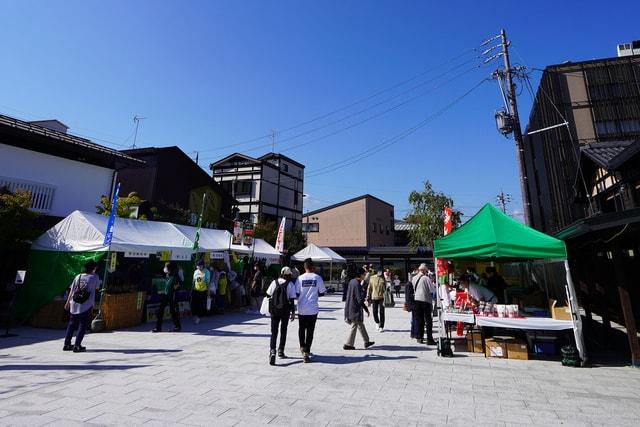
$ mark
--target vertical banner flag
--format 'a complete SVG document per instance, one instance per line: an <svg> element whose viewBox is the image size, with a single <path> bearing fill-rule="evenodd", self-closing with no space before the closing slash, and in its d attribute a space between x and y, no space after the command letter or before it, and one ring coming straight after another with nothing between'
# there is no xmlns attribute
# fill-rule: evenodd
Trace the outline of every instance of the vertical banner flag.
<svg viewBox="0 0 640 427"><path fill-rule="evenodd" d="M452 212L451 208L445 206L444 211L444 235L448 235L452 230Z"/></svg>
<svg viewBox="0 0 640 427"><path fill-rule="evenodd" d="M242 244L246 246L252 246L253 242L254 227L252 223L245 222L243 226L242 233Z"/></svg>
<svg viewBox="0 0 640 427"><path fill-rule="evenodd" d="M193 251L197 252L197 251L199 247L199 241L201 228L202 224L205 205L206 199L206 191L203 195L201 209L200 213L198 217L196 234L195 235L194 241L192 249Z"/></svg>
<svg viewBox="0 0 640 427"><path fill-rule="evenodd" d="M283 216L278 230L275 248L278 252L283 253L284 251L284 241L285 229L286 217Z"/></svg>
<svg viewBox="0 0 640 427"><path fill-rule="evenodd" d="M448 264L446 259L437 258L436 275L440 282L445 281L448 274ZM444 206L444 236L448 235L452 230L452 212L451 208Z"/></svg>
<svg viewBox="0 0 640 427"><path fill-rule="evenodd" d="M115 220L117 203L120 187L120 183L117 183L113 196L111 204L111 211L109 217L105 234L105 238L103 244L105 246L110 246L112 239Z"/></svg>
<svg viewBox="0 0 640 427"><path fill-rule="evenodd" d="M242 231L243 233L242 223L239 221L234 221L233 232L233 239L232 241L234 245L240 245L242 241Z"/></svg>

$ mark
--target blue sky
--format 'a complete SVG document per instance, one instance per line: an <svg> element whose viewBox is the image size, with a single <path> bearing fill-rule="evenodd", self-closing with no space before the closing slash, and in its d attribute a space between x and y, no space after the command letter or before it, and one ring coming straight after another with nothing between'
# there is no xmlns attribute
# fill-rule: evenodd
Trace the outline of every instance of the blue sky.
<svg viewBox="0 0 640 427"><path fill-rule="evenodd" d="M500 8L487 2L360 1L1 1L0 16L4 48L0 84L0 113L28 120L56 118L69 125L71 132L120 149L132 144L133 115L143 116L137 146L180 146L189 156L199 152L201 166L236 151L258 156L270 150L268 137L232 146L277 131L275 149L307 165L307 209L313 209L369 192L395 205L397 218L407 214L407 195L429 178L436 189L453 196L456 206L469 216L487 202L493 202L501 189L513 196L510 211L522 211L514 145L496 132L492 114L502 105L496 83L488 80L462 99L457 99L490 74L497 62L478 68L473 49L504 27L513 43L512 61L529 67L614 56L617 43L640 38L637 22L640 1L609 2L606 8L596 1L569 1L503 2ZM426 125L386 149L375 151L376 147L426 120ZM518 98L524 127L532 101L526 90ZM341 168L330 168L338 162L367 152L368 158ZM293 129L288 129L336 110L340 111ZM535 88L540 73L532 74Z"/></svg>

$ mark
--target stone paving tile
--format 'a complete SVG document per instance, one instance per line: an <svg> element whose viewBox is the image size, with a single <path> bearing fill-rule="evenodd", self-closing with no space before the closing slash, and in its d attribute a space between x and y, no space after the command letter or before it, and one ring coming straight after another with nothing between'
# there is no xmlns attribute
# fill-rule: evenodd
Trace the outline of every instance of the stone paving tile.
<svg viewBox="0 0 640 427"><path fill-rule="evenodd" d="M85 343L90 351L84 354L61 353L62 331L19 328L17 337L2 341L6 348L0 349L0 425L175 425L232 426L273 424L301 426L362 425L384 426L439 425L639 425L640 372L629 368L605 367L590 369L569 369L553 361L521 361L489 359L478 353L447 359L437 358L434 349L408 340L408 315L399 308L387 310L388 331L376 333L369 318L365 322L376 345L369 349L345 352L341 348L347 333L342 317L340 297L331 296L321 299L323 308L316 328L313 363L303 364L297 346L297 323L290 324L286 353L291 357L272 366L267 365L269 319L239 313L207 318L197 327L187 319L182 333L150 334L148 325L111 333L87 335Z"/></svg>

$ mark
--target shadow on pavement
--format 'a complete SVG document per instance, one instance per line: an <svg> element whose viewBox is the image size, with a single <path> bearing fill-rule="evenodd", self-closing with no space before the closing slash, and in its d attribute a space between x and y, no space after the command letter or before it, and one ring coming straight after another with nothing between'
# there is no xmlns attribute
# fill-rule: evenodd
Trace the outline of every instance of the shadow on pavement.
<svg viewBox="0 0 640 427"><path fill-rule="evenodd" d="M179 349L88 349L86 353L111 353L134 354L162 353L175 353L184 351Z"/></svg>
<svg viewBox="0 0 640 427"><path fill-rule="evenodd" d="M377 350L398 351L428 351L432 349L425 345L419 346L416 345L412 346L390 345L380 345L378 346L372 347Z"/></svg>
<svg viewBox="0 0 640 427"><path fill-rule="evenodd" d="M248 333L232 331L222 331L213 329L215 330L203 331L198 333L198 335L206 335L236 337L270 337L271 335L270 333L264 334Z"/></svg>
<svg viewBox="0 0 640 427"><path fill-rule="evenodd" d="M152 365L116 365L82 364L73 365L55 364L17 364L15 365L4 365L0 366L0 371L9 371L13 370L20 371L33 371L56 370L75 370L94 371L123 370L139 368L151 366Z"/></svg>
<svg viewBox="0 0 640 427"><path fill-rule="evenodd" d="M417 359L417 356L399 356L395 357L370 354L371 355L359 356L338 356L320 355L316 355L312 360L313 363L319 363L341 365L369 362L389 360L396 360Z"/></svg>

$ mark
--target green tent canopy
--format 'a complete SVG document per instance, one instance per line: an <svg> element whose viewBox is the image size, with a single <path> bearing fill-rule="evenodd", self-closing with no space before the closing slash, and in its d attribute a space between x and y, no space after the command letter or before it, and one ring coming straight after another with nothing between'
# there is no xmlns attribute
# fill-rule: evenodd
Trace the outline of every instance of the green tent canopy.
<svg viewBox="0 0 640 427"><path fill-rule="evenodd" d="M476 215L459 228L450 234L434 242L434 257L452 259L526 260L559 259L565 260L567 256L566 247L564 242L537 231L511 218L490 204L486 204Z"/></svg>

